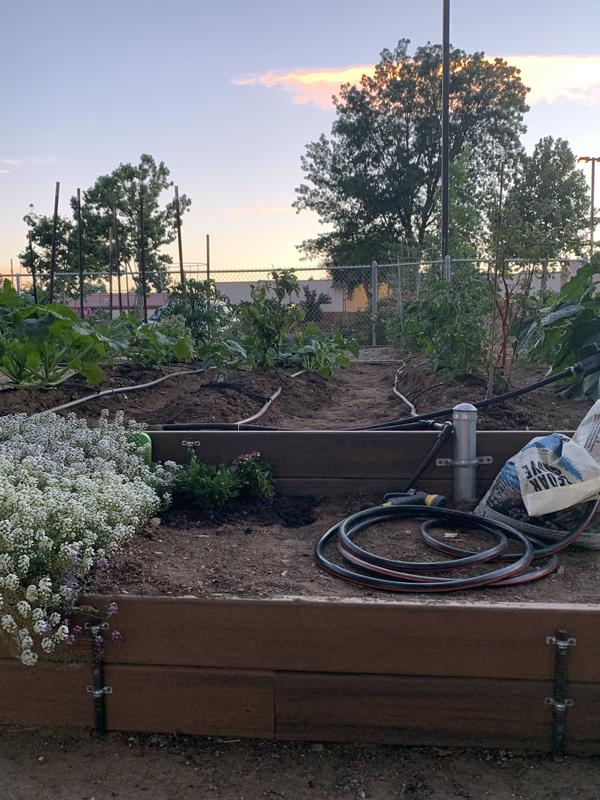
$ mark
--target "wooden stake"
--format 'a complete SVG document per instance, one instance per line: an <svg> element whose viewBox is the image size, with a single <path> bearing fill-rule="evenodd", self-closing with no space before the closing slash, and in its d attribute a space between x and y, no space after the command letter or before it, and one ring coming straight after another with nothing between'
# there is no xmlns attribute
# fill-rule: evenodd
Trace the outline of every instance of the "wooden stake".
<svg viewBox="0 0 600 800"><path fill-rule="evenodd" d="M181 222L179 191L178 186L175 186L175 199L176 219L178 246L180 276L180 280L182 287L185 283L185 275L183 257L182 247Z"/></svg>
<svg viewBox="0 0 600 800"><path fill-rule="evenodd" d="M140 239L140 264L139 264L141 283L143 304L143 319L146 324L148 320L147 307L147 291L146 280L145 257L145 243L144 220L144 212L143 189L140 189L140 209L139 213L140 219L139 227Z"/></svg>
<svg viewBox="0 0 600 800"><path fill-rule="evenodd" d="M81 192L80 188L77 188L77 211L78 233L78 260L79 282L79 295L80 317L84 319L84 282L83 259L83 238L82 229L81 206Z"/></svg>
<svg viewBox="0 0 600 800"><path fill-rule="evenodd" d="M54 283L56 264L57 234L58 212L59 196L60 188L60 184L57 180L55 188L55 195L52 232L51 258L50 271L49 298L49 302L52 303L54 295Z"/></svg>

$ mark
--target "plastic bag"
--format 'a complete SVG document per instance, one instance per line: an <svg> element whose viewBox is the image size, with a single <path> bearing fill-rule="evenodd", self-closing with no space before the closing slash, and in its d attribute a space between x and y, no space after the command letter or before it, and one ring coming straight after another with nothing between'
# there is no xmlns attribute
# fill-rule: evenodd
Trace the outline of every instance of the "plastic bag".
<svg viewBox="0 0 600 800"><path fill-rule="evenodd" d="M476 508L474 513L511 524L526 533L543 535L547 539L561 539L577 522L583 511L581 505L600 495L600 401L597 401L581 423L572 439L559 433L534 438L506 463L490 489ZM593 525L579 540L579 544L600 550L600 530L594 530Z"/></svg>

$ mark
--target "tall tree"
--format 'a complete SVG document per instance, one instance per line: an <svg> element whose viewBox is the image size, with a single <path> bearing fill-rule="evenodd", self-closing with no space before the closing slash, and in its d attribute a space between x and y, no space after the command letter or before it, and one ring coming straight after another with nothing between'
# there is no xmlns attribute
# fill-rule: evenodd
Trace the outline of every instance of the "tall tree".
<svg viewBox="0 0 600 800"><path fill-rule="evenodd" d="M589 201L587 184L581 170L577 168L576 159L567 141L561 138L543 137L536 145L532 154L523 156L513 184L507 195L502 224L499 231L502 254L507 257L522 258L542 263L550 259L582 254L585 250L589 223Z"/></svg>
<svg viewBox="0 0 600 800"><path fill-rule="evenodd" d="M327 265L367 263L400 242L420 249L435 237L432 228L436 220L441 170L441 46L429 44L408 55L409 40L401 40L394 50L384 50L373 77L364 76L359 86L343 85L334 101L337 116L329 138L324 135L308 145L301 162L305 180L296 190L295 209L316 211L321 222L331 229L299 245L305 255L321 258ZM482 190L489 175L497 174L499 159L513 159L519 151L527 91L516 70L501 59L487 60L482 52L470 54L456 48L451 51L451 82L450 159L455 162L466 149L470 152Z"/></svg>
<svg viewBox="0 0 600 800"><path fill-rule="evenodd" d="M85 234L86 270L106 271L107 257L107 242L110 229L113 224L113 207L116 207L119 244L119 268L128 269L136 280L139 273L140 245L140 196L143 196L145 261L148 284L160 290L166 286L166 267L172 263L172 258L163 251L164 246L174 242L176 234L175 199L160 207L161 194L174 185L169 179L170 171L162 161L158 163L149 154L142 154L138 165L128 163L119 165L112 173L98 177L93 185L83 193L82 217ZM190 208L191 200L185 195L180 195L180 209L182 214ZM76 213L76 198L72 197L71 204Z"/></svg>

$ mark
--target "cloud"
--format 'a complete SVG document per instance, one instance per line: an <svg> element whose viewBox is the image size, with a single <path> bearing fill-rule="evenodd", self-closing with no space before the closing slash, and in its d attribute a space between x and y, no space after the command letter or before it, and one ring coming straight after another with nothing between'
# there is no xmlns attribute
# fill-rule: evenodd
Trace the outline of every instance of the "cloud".
<svg viewBox="0 0 600 800"><path fill-rule="evenodd" d="M503 56L508 63L520 69L523 82L530 88L528 99L529 104L552 103L562 100L580 105L600 106L600 56L536 55ZM270 71L259 75L247 75L233 79L233 83L240 86L263 86L267 88L278 88L290 94L293 104L312 104L323 109L333 109L332 97L342 83L359 83L362 76L374 74L374 65L356 65L339 68L311 69L300 69L287 72Z"/></svg>
<svg viewBox="0 0 600 800"><path fill-rule="evenodd" d="M46 155L38 156L34 156L14 158L15 157L7 158L0 158L0 168L5 166L10 167L36 166L45 165L56 163L57 159L56 155Z"/></svg>

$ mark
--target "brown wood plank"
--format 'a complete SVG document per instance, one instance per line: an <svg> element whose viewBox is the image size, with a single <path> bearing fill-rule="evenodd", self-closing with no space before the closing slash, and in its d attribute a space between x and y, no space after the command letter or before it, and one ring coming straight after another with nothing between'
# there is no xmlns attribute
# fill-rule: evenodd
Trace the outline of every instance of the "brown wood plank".
<svg viewBox="0 0 600 800"><path fill-rule="evenodd" d="M85 689L91 682L91 669L85 665L71 665L43 663L32 667L25 667L15 659L0 661L0 684L2 688L0 702L0 724L48 727L93 727L94 722L92 697Z"/></svg>
<svg viewBox="0 0 600 800"><path fill-rule="evenodd" d="M569 682L567 692L568 697L574 701L574 705L566 710L566 752L575 753L600 754L600 684Z"/></svg>
<svg viewBox="0 0 600 800"><path fill-rule="evenodd" d="M280 478L275 481L278 493L287 496L310 495L317 497L327 497L337 495L346 495L367 492L378 494L399 490L407 480L408 475L403 477L371 478ZM423 489L429 492L451 496L453 486L451 478L441 479L423 478L415 484L415 489ZM490 485L486 482L478 482L478 492L482 496Z"/></svg>
<svg viewBox="0 0 600 800"><path fill-rule="evenodd" d="M554 651L544 640L561 628L578 639L570 654L570 679L600 683L600 606L533 604L476 604L441 602L350 601L209 599L118 596L120 610L117 622L124 640L106 647L109 663L171 665L250 669L496 678L549 679L554 673ZM112 598L89 598L89 602L106 605Z"/></svg>
<svg viewBox="0 0 600 800"><path fill-rule="evenodd" d="M152 432L154 458L158 460L173 460L185 463L189 449L181 444L185 441L199 442L196 451L200 459L209 463L229 462L242 453L259 450L273 466L276 478L372 478L396 479L408 477L430 449L437 436L436 432L338 432L334 431L268 432L219 432L215 431L181 432ZM481 481L493 479L505 461L538 433L525 431L493 432L478 433L478 454L492 456L493 464L480 466L477 475ZM424 474L423 479L449 480L453 468L432 465ZM451 456L450 441L440 452L439 457Z"/></svg>
<svg viewBox="0 0 600 800"><path fill-rule="evenodd" d="M548 751L551 745L552 710L543 703L552 688L552 682L442 678L410 678L394 676L278 673L275 679L275 734L277 739L367 742L419 745L519 748Z"/></svg>
<svg viewBox="0 0 600 800"><path fill-rule="evenodd" d="M108 685L112 686L112 694L107 697L107 726L109 730L160 732L172 732L202 735L242 736L272 739L274 735L273 698L273 674L266 672L218 670L170 667L112 666L107 668L105 676Z"/></svg>

